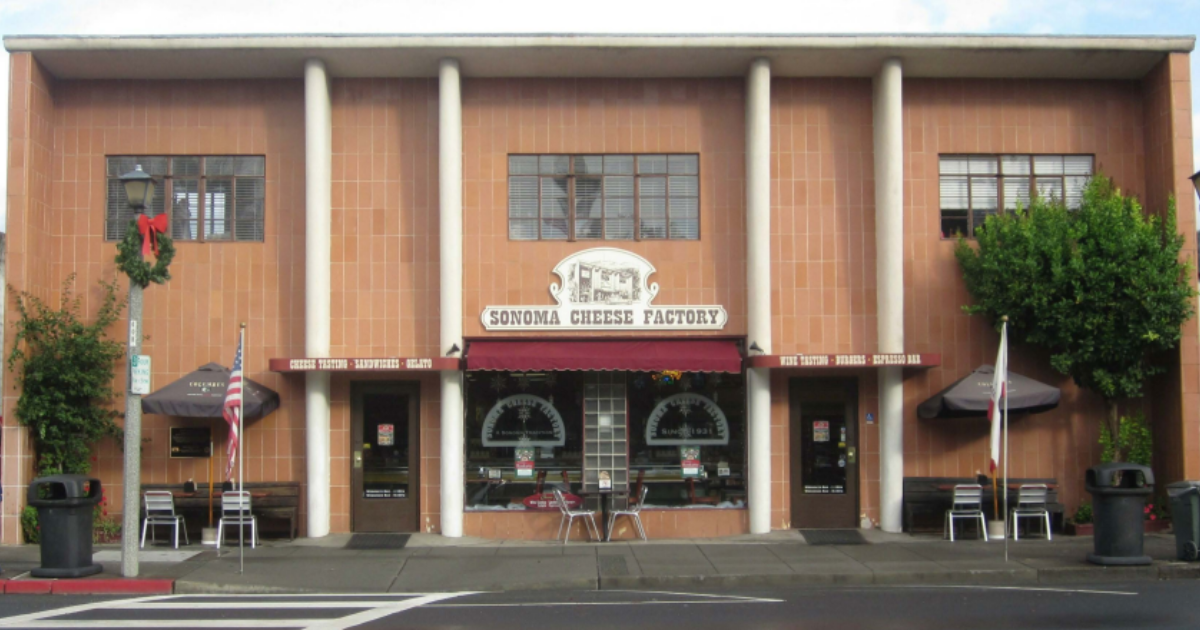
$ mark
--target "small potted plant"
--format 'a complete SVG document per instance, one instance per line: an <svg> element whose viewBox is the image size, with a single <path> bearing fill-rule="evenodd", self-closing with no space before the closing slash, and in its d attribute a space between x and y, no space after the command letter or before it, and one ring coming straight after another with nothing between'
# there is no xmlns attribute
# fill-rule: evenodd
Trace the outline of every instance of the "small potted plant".
<svg viewBox="0 0 1200 630"><path fill-rule="evenodd" d="M1090 503L1085 502L1080 504L1075 513L1066 524L1066 532L1070 535L1093 535L1093 511Z"/></svg>
<svg viewBox="0 0 1200 630"><path fill-rule="evenodd" d="M1144 533L1158 533L1163 532L1170 528L1169 514L1160 504L1152 503L1147 503L1144 509L1145 520L1144 521Z"/></svg>

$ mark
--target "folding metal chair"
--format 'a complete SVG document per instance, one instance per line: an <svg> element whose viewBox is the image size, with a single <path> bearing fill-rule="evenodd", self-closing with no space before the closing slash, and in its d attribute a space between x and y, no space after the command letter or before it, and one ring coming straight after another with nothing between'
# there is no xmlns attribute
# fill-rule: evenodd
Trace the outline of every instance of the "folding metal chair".
<svg viewBox="0 0 1200 630"><path fill-rule="evenodd" d="M556 488L553 492L561 513L560 526L556 539L561 535L563 538L563 545L567 544L570 534L571 525L575 518L582 518L585 524L588 529L589 539L598 541L601 539L598 528L594 520L595 511L586 510L572 510L568 507L561 490ZM564 523L566 526L565 537L563 534L563 529Z"/></svg>
<svg viewBox="0 0 1200 630"><path fill-rule="evenodd" d="M191 544L187 537L185 518L175 512L172 492L166 491L146 491L143 497L146 516L144 520L140 547L144 548L147 530L150 532L152 544L156 542L154 527L161 526L169 526L173 528L173 540L174 548L178 548L179 531L183 529L185 544Z"/></svg>
<svg viewBox="0 0 1200 630"><path fill-rule="evenodd" d="M642 485L641 490L636 504L625 510L615 510L611 512L608 527L608 534L605 541L611 540L611 536L617 516L626 516L633 522L638 533L642 540L646 541L648 539L640 519L640 512L644 503L650 486Z"/></svg>
<svg viewBox="0 0 1200 630"><path fill-rule="evenodd" d="M247 491L230 491L222 493L221 500L221 517L218 523L217 549L219 549L224 538L225 527L229 525L241 528L250 525L250 539L252 548L256 547L257 535L256 517L251 513L251 494Z"/></svg>
<svg viewBox="0 0 1200 630"><path fill-rule="evenodd" d="M1052 540L1050 514L1047 504L1049 488L1044 484L1023 484L1018 488L1017 506L1011 510L1011 521L1013 525L1014 540L1019 540L1019 518L1036 518L1044 523L1044 530L1047 540Z"/></svg>
<svg viewBox="0 0 1200 630"><path fill-rule="evenodd" d="M948 527L950 541L955 542L954 529L954 520L959 519L977 519L979 524L979 531L984 541L988 541L986 522L982 509L982 486L975 484L963 484L954 486L951 510L947 510L944 523L944 536Z"/></svg>

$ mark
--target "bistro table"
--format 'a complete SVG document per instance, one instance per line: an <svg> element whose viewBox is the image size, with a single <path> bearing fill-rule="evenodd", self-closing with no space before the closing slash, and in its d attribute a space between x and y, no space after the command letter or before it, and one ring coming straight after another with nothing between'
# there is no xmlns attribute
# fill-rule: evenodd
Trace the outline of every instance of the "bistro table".
<svg viewBox="0 0 1200 630"><path fill-rule="evenodd" d="M578 494L583 497L595 496L598 498L600 505L599 515L602 520L597 524L600 531L600 538L599 542L604 542L608 536L608 515L610 511L610 497L615 494L620 495L627 495L629 492L614 491L610 489L585 491L581 488ZM569 538L569 531L567 535Z"/></svg>

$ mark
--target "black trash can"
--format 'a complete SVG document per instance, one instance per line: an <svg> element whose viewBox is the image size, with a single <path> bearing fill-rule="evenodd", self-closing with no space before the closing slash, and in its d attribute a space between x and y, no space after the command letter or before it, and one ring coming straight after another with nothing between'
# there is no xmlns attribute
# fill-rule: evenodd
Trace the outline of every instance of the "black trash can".
<svg viewBox="0 0 1200 630"><path fill-rule="evenodd" d="M1147 498L1152 494L1154 482L1152 469L1141 465L1125 463L1108 463L1089 468L1086 474L1086 490L1093 495L1094 523L1094 552L1087 555L1088 562L1103 565L1146 565L1152 562L1151 558L1143 553L1145 508Z"/></svg>
<svg viewBox="0 0 1200 630"><path fill-rule="evenodd" d="M1177 546L1177 559L1191 561L1200 560L1200 481L1182 481L1169 484L1167 488L1170 504L1172 520Z"/></svg>
<svg viewBox="0 0 1200 630"><path fill-rule="evenodd" d="M93 561L93 547L92 543L94 506L101 500L101 484L99 480L82 475L55 475L35 479L29 486L27 496L28 504L37 508L40 529L41 567L32 570L32 576L42 578L69 578L93 575L103 570L101 565Z"/></svg>

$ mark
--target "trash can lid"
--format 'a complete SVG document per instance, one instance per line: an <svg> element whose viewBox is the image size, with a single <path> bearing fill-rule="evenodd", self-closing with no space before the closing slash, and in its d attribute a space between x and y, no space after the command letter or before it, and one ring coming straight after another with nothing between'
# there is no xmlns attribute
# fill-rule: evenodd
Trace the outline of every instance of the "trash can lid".
<svg viewBox="0 0 1200 630"><path fill-rule="evenodd" d="M70 474L61 474L36 478L30 482L28 489L28 498L31 505L36 501L40 503L46 500L58 501L60 500L99 497L101 490L101 480L86 475ZM49 493L49 498L44 494Z"/></svg>
<svg viewBox="0 0 1200 630"><path fill-rule="evenodd" d="M1185 492L1193 488L1200 488L1200 481L1194 480L1182 480L1165 485L1169 496L1174 496L1183 492Z"/></svg>
<svg viewBox="0 0 1200 630"><path fill-rule="evenodd" d="M1153 472L1149 467L1137 464L1121 462L1113 462L1093 466L1088 469L1085 478L1085 487L1090 493L1095 489L1101 489L1107 492L1122 490L1136 490L1140 491L1145 488L1152 488L1154 481ZM1120 487L1112 486L1110 480L1115 480L1117 473L1133 473L1127 477L1122 474L1123 480ZM1125 492L1115 492L1120 495Z"/></svg>

